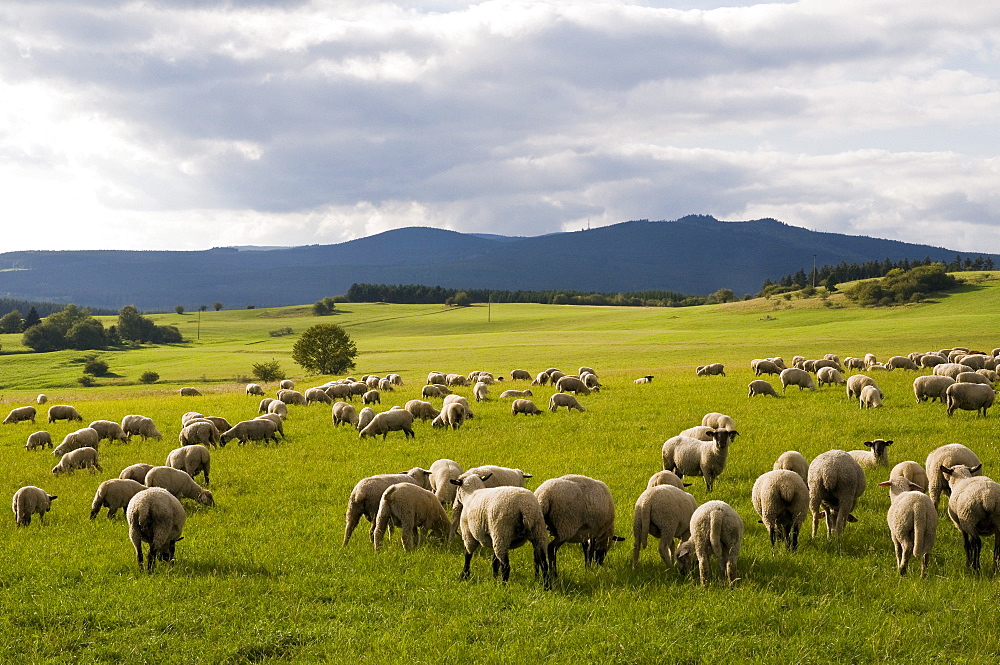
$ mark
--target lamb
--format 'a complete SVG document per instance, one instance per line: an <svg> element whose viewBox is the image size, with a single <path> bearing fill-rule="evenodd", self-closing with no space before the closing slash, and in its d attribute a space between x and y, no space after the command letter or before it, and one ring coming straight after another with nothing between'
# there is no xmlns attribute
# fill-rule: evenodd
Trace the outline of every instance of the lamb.
<svg viewBox="0 0 1000 665"><path fill-rule="evenodd" d="M919 490L917 485L902 477L891 478L878 484L883 487L889 487L891 503L887 513L887 520L896 558L898 571L901 576L906 575L908 562L911 556L921 558L921 578L925 578L935 537L938 518L937 511L931 499Z"/></svg>
<svg viewBox="0 0 1000 665"><path fill-rule="evenodd" d="M450 481L458 487L457 500L463 507L460 520L465 556L461 579L469 579L472 557L481 545L493 548L493 571L495 576L499 573L504 583L509 580L510 573L509 550L527 542L532 542L536 575L541 569L545 582L545 587L550 588L551 582L546 551L548 536L540 504L532 492L522 487L503 487L487 488L480 476L467 472L460 479Z"/></svg>
<svg viewBox="0 0 1000 665"><path fill-rule="evenodd" d="M358 414L358 421L354 427L359 431L363 430L371 421L375 417L376 413L371 407L364 407Z"/></svg>
<svg viewBox="0 0 1000 665"><path fill-rule="evenodd" d="M701 586L707 586L710 558L713 554L719 559L720 574L726 578L731 587L739 580L736 576L737 563L744 529L742 520L734 509L723 501L713 500L698 507L692 515L690 525L691 538L678 548L677 557L684 571L693 566L692 553L697 559Z"/></svg>
<svg viewBox="0 0 1000 665"><path fill-rule="evenodd" d="M279 389L294 390L294 382L289 379L284 379L279 382Z"/></svg>
<svg viewBox="0 0 1000 665"><path fill-rule="evenodd" d="M437 497L442 505L449 506L455 501L456 486L450 483L450 479L458 479L463 473L462 467L455 461L448 459L439 459L432 464L430 470L430 489Z"/></svg>
<svg viewBox="0 0 1000 665"><path fill-rule="evenodd" d="M102 508L108 508L108 519L112 519L119 509L125 510L130 500L138 493L146 489L145 484L129 479L117 478L106 480L100 484L95 494L92 504L90 516L91 520L95 519Z"/></svg>
<svg viewBox="0 0 1000 665"><path fill-rule="evenodd" d="M581 378L567 375L559 379L556 383L556 387L559 392L580 394L584 395L588 395L592 392L599 392L599 388L590 388Z"/></svg>
<svg viewBox="0 0 1000 665"><path fill-rule="evenodd" d="M119 478L132 480L144 484L145 477L149 470L153 468L153 465L144 463L137 463L127 467L120 473Z"/></svg>
<svg viewBox="0 0 1000 665"><path fill-rule="evenodd" d="M675 487L682 490L690 484L685 484L674 472L664 470L654 473L647 482L647 489L656 486L667 485Z"/></svg>
<svg viewBox="0 0 1000 665"><path fill-rule="evenodd" d="M474 385L473 391L476 401L478 402L487 400L488 390L488 386L485 382L479 381Z"/></svg>
<svg viewBox="0 0 1000 665"><path fill-rule="evenodd" d="M128 438L134 435L139 435L144 441L152 437L158 441L162 440L162 435L156 427L153 420L145 416L134 414L124 416L122 423L122 428Z"/></svg>
<svg viewBox="0 0 1000 665"><path fill-rule="evenodd" d="M48 399L47 395L43 394L39 394L36 398L36 403L40 405L47 403Z"/></svg>
<svg viewBox="0 0 1000 665"><path fill-rule="evenodd" d="M381 434L384 441L390 431L404 431L404 438L415 438L412 426L414 418L409 412L403 409L392 410L376 414L369 424L359 432L359 438L373 437Z"/></svg>
<svg viewBox="0 0 1000 665"><path fill-rule="evenodd" d="M191 423L181 430L178 436L178 441L181 446L185 446L201 444L207 446L221 445L221 437L220 433L214 424L206 420L200 420Z"/></svg>
<svg viewBox="0 0 1000 665"><path fill-rule="evenodd" d="M550 397L549 404L549 411L555 413L559 407L566 407L568 411L577 410L581 412L585 411L574 396L565 393L557 392Z"/></svg>
<svg viewBox="0 0 1000 665"><path fill-rule="evenodd" d="M503 391L500 395L500 399L515 398L520 398L531 397L534 395L530 389L528 390L509 390Z"/></svg>
<svg viewBox="0 0 1000 665"><path fill-rule="evenodd" d="M186 518L185 510L176 497L162 488L147 488L136 494L128 505L126 516L129 526L129 536L135 550L140 571L143 564L142 542L149 543L147 571L152 573L155 560L170 562L174 560L176 543L182 539L181 535Z"/></svg>
<svg viewBox="0 0 1000 665"><path fill-rule="evenodd" d="M306 406L307 402L305 396L301 393L297 391L289 389L282 389L277 392L276 396L278 400L288 405L293 405Z"/></svg>
<svg viewBox="0 0 1000 665"><path fill-rule="evenodd" d="M911 483L917 486L920 492L927 492L929 483L927 474L922 466L917 462L908 460L899 463L894 466L890 472L889 480L899 477L904 478Z"/></svg>
<svg viewBox="0 0 1000 665"><path fill-rule="evenodd" d="M924 467L928 476L928 493L937 508L942 493L951 497L951 488L940 469L944 466L951 467L962 465L971 468L981 467L981 462L977 455L971 449L961 444L953 443L938 447L929 453Z"/></svg>
<svg viewBox="0 0 1000 665"><path fill-rule="evenodd" d="M529 415L539 415L543 412L535 405L533 401L526 399L515 399L511 406L511 411L512 415L522 414Z"/></svg>
<svg viewBox="0 0 1000 665"><path fill-rule="evenodd" d="M230 429L220 435L220 445L224 445L233 439L237 439L241 445L245 445L249 441L263 441L265 444L272 439L277 445L278 440L274 423L264 420L255 420L241 421Z"/></svg>
<svg viewBox="0 0 1000 665"><path fill-rule="evenodd" d="M867 468L888 467L889 462L887 451L888 446L892 445L893 441L879 438L871 441L866 441L863 445L867 446L871 450L852 450L848 451L852 458L859 463L862 468Z"/></svg>
<svg viewBox="0 0 1000 665"><path fill-rule="evenodd" d="M68 452L61 456L59 463L52 470L53 474L58 475L62 473L71 472L77 469L87 468L98 471L104 471L98 461L98 454L96 449L91 447L82 447Z"/></svg>
<svg viewBox="0 0 1000 665"><path fill-rule="evenodd" d="M787 549L793 551L797 550L799 531L808 511L809 499L809 490L803 478L795 471L782 469L769 471L761 475L755 482L752 489L752 504L768 531L773 548L779 538L785 543Z"/></svg>
<svg viewBox="0 0 1000 665"><path fill-rule="evenodd" d="M757 376L764 374L773 375L780 375L781 369L774 361L766 359L756 359L751 362L751 367Z"/></svg>
<svg viewBox="0 0 1000 665"><path fill-rule="evenodd" d="M28 421L35 422L36 410L34 406L25 406L12 409L1 424L12 424L24 421Z"/></svg>
<svg viewBox="0 0 1000 665"><path fill-rule="evenodd" d="M820 387L827 385L846 385L846 380L843 376L837 369L830 367L822 367L817 372L817 379Z"/></svg>
<svg viewBox="0 0 1000 665"><path fill-rule="evenodd" d="M404 551L410 551L419 543L421 530L431 533L446 541L450 541L451 531L450 521L437 496L432 492L411 483L391 484L382 494L376 517L373 538L374 547L376 551L380 549L385 532L390 525L400 527Z"/></svg>
<svg viewBox="0 0 1000 665"><path fill-rule="evenodd" d="M194 500L199 503L211 507L215 506L214 498L211 491L204 489L194 481L190 475L183 470L167 466L155 466L148 471L143 483L148 487L160 487L168 491L178 498L186 498Z"/></svg>
<svg viewBox="0 0 1000 665"><path fill-rule="evenodd" d="M30 525L33 514L37 513L42 524L44 524L44 516L51 508L51 501L59 497L50 495L43 490L34 486L24 486L17 490L13 496L12 507L16 523L18 527Z"/></svg>
<svg viewBox="0 0 1000 665"><path fill-rule="evenodd" d="M614 535L614 520L615 514L613 498L607 484L584 475L570 474L544 481L534 492L541 509L545 524L552 538L548 545L548 561L550 578L554 578L558 575L557 560L558 549L566 542L583 543L585 566L594 563L602 565L608 550L616 539Z"/></svg>
<svg viewBox="0 0 1000 665"><path fill-rule="evenodd" d="M825 516L827 524L827 536L834 534L841 535L847 522L854 520L851 512L866 486L865 474L861 467L851 455L842 450L831 450L820 454L810 464L807 483L810 493L809 505L813 517L812 524L812 538L816 537L819 520Z"/></svg>
<svg viewBox="0 0 1000 665"><path fill-rule="evenodd" d="M862 374L857 374L848 378L846 384L846 394L849 399L859 399L863 388L867 386L877 386L873 378Z"/></svg>
<svg viewBox="0 0 1000 665"><path fill-rule="evenodd" d="M288 414L288 405L280 400L272 400L267 407L267 413L278 415L283 420L287 418Z"/></svg>
<svg viewBox="0 0 1000 665"><path fill-rule="evenodd" d="M372 404L380 404L380 394L378 390L369 390L362 395L362 400L363 404L367 405Z"/></svg>
<svg viewBox="0 0 1000 665"><path fill-rule="evenodd" d="M332 404L332 398L321 388L317 387L313 387L305 390L304 397L308 406L315 402L319 402L327 404Z"/></svg>
<svg viewBox="0 0 1000 665"><path fill-rule="evenodd" d="M913 390L917 403L929 400L932 401L936 399L940 402L944 403L944 392L948 387L956 382L956 380L946 376L925 375L916 377L913 382Z"/></svg>
<svg viewBox="0 0 1000 665"><path fill-rule="evenodd" d="M60 445L53 448L53 455L60 457L71 451L85 447L97 448L99 440L99 435L97 431L89 427L77 430L66 435Z"/></svg>
<svg viewBox="0 0 1000 665"><path fill-rule="evenodd" d="M861 391L859 398L859 408L877 408L882 406L882 392L875 386L865 386Z"/></svg>
<svg viewBox="0 0 1000 665"><path fill-rule="evenodd" d="M438 398L442 397L450 392L444 386L435 384L429 384L422 387L421 396L425 398Z"/></svg>
<svg viewBox="0 0 1000 665"><path fill-rule="evenodd" d="M53 446L51 435L48 431L37 431L28 436L27 441L25 446L25 450L30 451L39 447L43 448L47 445L51 449Z"/></svg>
<svg viewBox="0 0 1000 665"><path fill-rule="evenodd" d="M122 427L117 422L106 420L97 420L90 423L89 427L97 431L99 436L99 440L116 441L127 442L127 436Z"/></svg>
<svg viewBox="0 0 1000 665"><path fill-rule="evenodd" d="M783 388L782 392L784 393L787 387L791 385L798 386L800 390L807 389L815 392L816 386L811 375L804 370L798 368L792 367L781 371L779 378Z"/></svg>
<svg viewBox="0 0 1000 665"><path fill-rule="evenodd" d="M981 475L981 466L971 468L961 465L951 467L942 466L940 470L946 475L952 492L947 512L954 525L962 533L967 562L967 566L978 572L980 568L981 536L994 536L994 573L1000 565L1000 484L992 479Z"/></svg>
<svg viewBox="0 0 1000 665"><path fill-rule="evenodd" d="M53 405L48 409L47 416L47 422L52 423L59 420L76 421L82 422L83 418L73 406L67 405Z"/></svg>
<svg viewBox="0 0 1000 665"><path fill-rule="evenodd" d="M652 382L654 377L653 375L645 375L647 376L640 377L634 380L633 383L639 385L644 384L648 384Z"/></svg>
<svg viewBox="0 0 1000 665"><path fill-rule="evenodd" d="M192 387L183 387L179 389L179 396L201 396L202 394L196 388Z"/></svg>
<svg viewBox="0 0 1000 665"><path fill-rule="evenodd" d="M632 567L637 568L641 551L646 547L649 534L659 539L659 554L664 564L669 566L674 558L674 538L683 542L690 537L690 519L697 507L694 497L677 487L670 485L655 485L647 488L639 497L635 505L633 521L633 529L634 545L632 557Z"/></svg>
<svg viewBox="0 0 1000 665"><path fill-rule="evenodd" d="M753 380L748 385L748 397L751 398L758 395L778 397L779 396L773 386L767 380Z"/></svg>
<svg viewBox="0 0 1000 665"><path fill-rule="evenodd" d="M170 451L165 462L166 466L182 470L193 478L199 473L203 474L205 483L210 484L209 474L210 470L210 453L208 448L203 445L187 445Z"/></svg>
<svg viewBox="0 0 1000 665"><path fill-rule="evenodd" d="M790 470L800 475L804 482L808 482L809 463L803 455L797 451L791 450L783 453L778 457L773 466L773 470Z"/></svg>
<svg viewBox="0 0 1000 665"><path fill-rule="evenodd" d="M250 383L246 385L246 394L249 395L260 396L264 396L265 392L263 387L258 384L254 383Z"/></svg>
<svg viewBox="0 0 1000 665"><path fill-rule="evenodd" d="M536 376L530 385L544 385L548 384L549 380L549 376L547 372L539 372Z"/></svg>
<svg viewBox="0 0 1000 665"><path fill-rule="evenodd" d="M663 464L664 470L674 471L681 478L686 475L703 476L705 479L707 491L712 492L715 479L724 471L730 443L739 434L734 430L714 430L712 443L684 436L675 436L665 442L662 451Z"/></svg>
<svg viewBox="0 0 1000 665"><path fill-rule="evenodd" d="M716 429L735 430L735 424L732 418L728 415L716 412L711 412L704 415L701 423L702 425Z"/></svg>
<svg viewBox="0 0 1000 665"><path fill-rule="evenodd" d="M388 487L397 483L412 483L424 489L429 489L429 483L430 471L419 467L415 467L404 473L398 474L385 474L370 476L359 481L354 487L349 497L346 514L346 521L343 545L347 545L353 532L362 516L372 524L369 533L370 540L374 540L375 523L382 495Z"/></svg>
<svg viewBox="0 0 1000 665"><path fill-rule="evenodd" d="M458 429L463 425L467 415L465 407L459 403L452 403L444 404L438 416L432 422L432 426L436 428L445 427L449 427L452 429Z"/></svg>
<svg viewBox="0 0 1000 665"><path fill-rule="evenodd" d="M945 389L945 399L947 406L947 416L952 416L955 411L960 409L980 412L984 418L988 409L993 405L995 398L995 393L992 386L973 383L956 383Z"/></svg>
<svg viewBox="0 0 1000 665"><path fill-rule="evenodd" d="M712 363L702 366L698 366L696 369L696 376L704 376L717 375L726 376L724 370L724 365L721 363Z"/></svg>

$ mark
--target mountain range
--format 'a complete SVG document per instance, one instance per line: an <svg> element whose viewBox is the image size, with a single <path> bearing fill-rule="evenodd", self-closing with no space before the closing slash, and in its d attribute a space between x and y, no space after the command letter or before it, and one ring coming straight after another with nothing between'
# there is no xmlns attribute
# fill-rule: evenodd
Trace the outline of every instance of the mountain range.
<svg viewBox="0 0 1000 665"><path fill-rule="evenodd" d="M943 248L861 236L817 232L769 219L735 222L720 221L710 216L692 215L673 221L631 221L594 229L529 237L470 234L425 227L402 228L338 244L281 248L233 247L194 251L137 251L113 250L31 251L0 253L0 297L114 308L132 304L145 311L169 310L178 304L190 309L220 301L227 308L262 307L309 303L346 292L352 283L413 284L459 288L590 291L609 293L660 289L702 296L726 287L740 294L757 292L765 280L812 268L814 256L817 266L883 260L924 259L951 261L958 252ZM1000 255L980 254L999 263Z"/></svg>

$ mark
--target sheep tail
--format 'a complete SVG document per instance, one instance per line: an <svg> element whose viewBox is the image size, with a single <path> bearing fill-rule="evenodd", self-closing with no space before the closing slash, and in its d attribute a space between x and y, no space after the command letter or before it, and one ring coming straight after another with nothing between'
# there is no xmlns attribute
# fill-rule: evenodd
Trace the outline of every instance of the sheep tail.
<svg viewBox="0 0 1000 665"><path fill-rule="evenodd" d="M633 567L637 566L640 551L646 547L648 538L650 517L650 502L646 501L637 507L634 514L633 525L634 546L633 553Z"/></svg>
<svg viewBox="0 0 1000 665"><path fill-rule="evenodd" d="M373 534L374 549L377 551L380 549L384 535L389 525L391 514L390 504L383 495L383 500L381 501L375 522L375 528Z"/></svg>
<svg viewBox="0 0 1000 665"><path fill-rule="evenodd" d="M724 553L723 545L721 540L723 524L722 523L723 516L717 511L713 510L710 515L709 524L709 539L711 544L712 550L717 556L722 557Z"/></svg>

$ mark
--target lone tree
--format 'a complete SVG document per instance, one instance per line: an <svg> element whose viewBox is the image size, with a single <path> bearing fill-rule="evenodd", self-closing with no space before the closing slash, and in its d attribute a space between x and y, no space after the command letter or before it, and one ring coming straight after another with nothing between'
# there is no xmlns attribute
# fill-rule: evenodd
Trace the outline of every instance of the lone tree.
<svg viewBox="0 0 1000 665"><path fill-rule="evenodd" d="M267 383L274 381L279 381L285 378L285 373L281 370L279 361L273 360L269 362L254 363L252 366L252 373L257 380Z"/></svg>
<svg viewBox="0 0 1000 665"><path fill-rule="evenodd" d="M356 345L350 337L338 324L317 324L307 329L293 346L292 359L306 370L315 374L341 374L355 367L354 359L357 354Z"/></svg>

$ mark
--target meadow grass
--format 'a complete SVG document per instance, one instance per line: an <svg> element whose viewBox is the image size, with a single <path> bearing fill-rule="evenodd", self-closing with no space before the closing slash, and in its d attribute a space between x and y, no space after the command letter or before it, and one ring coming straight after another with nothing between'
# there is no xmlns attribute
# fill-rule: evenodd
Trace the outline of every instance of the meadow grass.
<svg viewBox="0 0 1000 665"><path fill-rule="evenodd" d="M251 363L277 358L303 389L329 378L297 376L289 354L296 335L271 338L268 331L288 326L298 333L318 321L306 308L204 312L200 340L195 339L196 314L160 315L156 322L180 326L189 343L101 353L115 375L89 389L76 385L82 353L20 354L16 337L2 336L0 411L29 403L37 392L48 392L51 403L74 403L87 421L141 412L157 421L165 440L101 446L102 473L51 476L52 454L22 449L29 432L47 428L57 442L80 424L36 422L0 427L4 496L29 483L59 496L45 522L17 530L11 518L0 524L0 662L150 662L177 663L314 662L652 662L994 662L1000 648L996 603L998 580L988 563L981 577L966 572L960 535L943 515L928 579L897 576L885 518L888 493L875 485L888 471L869 471L867 489L842 539L802 536L797 553L772 547L749 502L752 483L785 450L798 449L810 459L824 450L857 448L872 437L894 438L890 460L920 460L942 443L962 442L976 450L989 470L997 463L995 418L960 412L949 420L940 404L915 404L910 386L916 373L899 371L876 376L886 396L884 408L864 412L837 387L807 393L793 389L782 399L746 397L752 357L893 354L961 345L991 350L1000 338L995 323L1000 286L989 280L930 303L883 310L825 307L814 301L751 302L680 310L521 305L445 309L437 306L349 305L331 320L346 327L359 347L357 374L400 372L407 385L383 397L382 409L417 397L427 372L561 368L595 367L606 388L581 400L588 411L513 418L496 385L460 431L440 431L418 422L415 439L359 440L355 431L331 426L329 406L291 407L284 444L213 449L211 487L218 505L209 509L184 500L189 516L176 562L147 575L138 571L123 518L87 520L96 485L135 462L161 463L176 441L182 413L193 410L238 421L256 415L258 398L245 396L235 379L249 374ZM475 557L470 581L460 583L461 545L431 542L406 555L397 537L377 556L371 549L364 520L346 548L341 546L347 495L360 477L428 465L445 456L467 467L488 463L519 467L534 475L528 487L565 473L583 473L607 482L617 502L617 534L628 537L598 570L585 569L578 546L567 545L560 551L560 577L549 593L533 578L528 548L513 551L511 581L505 585L492 579L488 556ZM747 524L736 588L700 587L661 565L653 541L635 571L630 567L632 507L650 475L661 468L661 443L710 411L730 413L741 433L711 496L697 477L690 489L700 503L712 497L732 503ZM727 363L727 377L695 377L694 366L716 361ZM136 382L145 370L158 371L162 381L149 387ZM181 399L176 388L196 385L205 396ZM536 404L546 404L552 388L534 388ZM632 385L633 377L655 374L650 385Z"/></svg>

